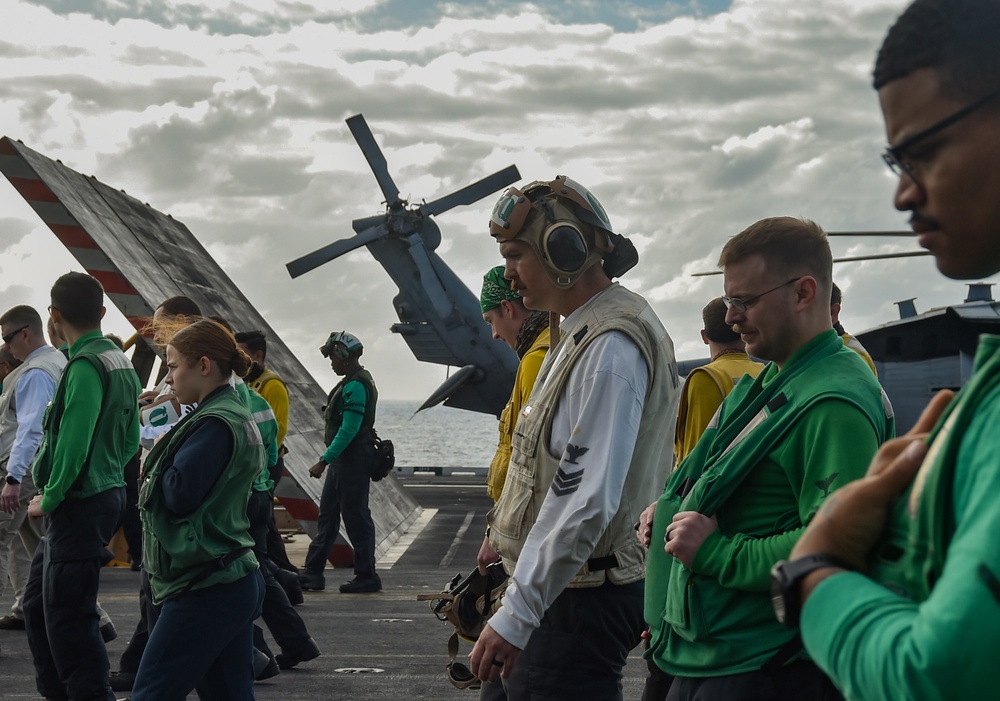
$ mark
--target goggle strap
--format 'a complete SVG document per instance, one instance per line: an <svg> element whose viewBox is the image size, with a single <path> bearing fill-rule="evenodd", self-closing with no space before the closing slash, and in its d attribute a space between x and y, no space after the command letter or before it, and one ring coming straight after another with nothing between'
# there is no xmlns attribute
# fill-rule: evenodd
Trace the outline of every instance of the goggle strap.
<svg viewBox="0 0 1000 701"><path fill-rule="evenodd" d="M490 221L490 234L505 241L514 239L521 231L531 209L531 203L525 195L515 187L511 187L504 194L494 207Z"/></svg>

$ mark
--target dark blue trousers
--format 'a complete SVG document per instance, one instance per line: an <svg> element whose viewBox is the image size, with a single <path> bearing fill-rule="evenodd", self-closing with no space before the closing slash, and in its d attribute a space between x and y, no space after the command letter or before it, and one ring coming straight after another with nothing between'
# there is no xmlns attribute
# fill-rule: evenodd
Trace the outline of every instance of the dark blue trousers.
<svg viewBox="0 0 1000 701"><path fill-rule="evenodd" d="M99 615L96 608L101 568L112 556L105 547L121 524L125 500L124 488L115 488L83 499L66 499L46 519L47 532L34 556L24 596L23 606L28 642L36 672L36 685L40 694L48 699L95 700L115 701L108 682L109 664L107 651L99 630Z"/></svg>
<svg viewBox="0 0 1000 701"><path fill-rule="evenodd" d="M274 577L274 567L269 560L267 538L268 524L272 519L273 498L270 492L252 491L248 502L247 513L250 524L249 533L254 540L254 552L258 560L265 589L261 616L284 654L295 656L310 646L311 638L303 621L289 601L285 591ZM268 652L265 644L263 651Z"/></svg>
<svg viewBox="0 0 1000 701"><path fill-rule="evenodd" d="M330 552L337 538L342 516L347 534L354 549L354 572L357 577L367 579L375 577L375 530L368 504L370 480L364 446L356 440L330 465L321 496L319 517L317 523L317 535L310 544L304 566L309 572L321 573L324 569Z"/></svg>
<svg viewBox="0 0 1000 701"><path fill-rule="evenodd" d="M533 632L517 663L513 675L503 682L508 698L520 701L580 701L622 701L622 675L629 651L638 645L644 627L643 612L644 581L640 581L625 585L614 585L608 582L599 587L565 589L547 610L538 629Z"/></svg>
<svg viewBox="0 0 1000 701"><path fill-rule="evenodd" d="M254 699L253 687L254 681L252 643L253 621L260 613L263 596L263 582L258 570L232 583L219 584L168 597L163 601L159 617L151 631L139 668L131 697L133 701L183 701L191 690L195 690L203 701L245 701Z"/></svg>
<svg viewBox="0 0 1000 701"><path fill-rule="evenodd" d="M119 660L118 671L134 674L138 671L142 656L149 638L150 630L154 627L159 616L160 607L153 604L151 591L147 572L141 569L139 603L140 617L135 630Z"/></svg>

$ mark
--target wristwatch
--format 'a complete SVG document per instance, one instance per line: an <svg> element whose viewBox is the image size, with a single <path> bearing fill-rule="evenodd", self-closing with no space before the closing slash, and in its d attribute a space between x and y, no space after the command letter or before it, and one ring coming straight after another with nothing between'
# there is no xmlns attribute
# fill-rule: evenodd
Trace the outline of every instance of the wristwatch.
<svg viewBox="0 0 1000 701"><path fill-rule="evenodd" d="M771 571L771 597L776 617L780 623L791 628L798 628L802 605L801 587L805 577L815 571L826 568L836 568L851 569L847 563L838 557L824 553L817 553L792 560L781 560L774 565Z"/></svg>
<svg viewBox="0 0 1000 701"><path fill-rule="evenodd" d="M13 485L19 485L21 481L13 476L8 474L5 479L6 484Z"/></svg>

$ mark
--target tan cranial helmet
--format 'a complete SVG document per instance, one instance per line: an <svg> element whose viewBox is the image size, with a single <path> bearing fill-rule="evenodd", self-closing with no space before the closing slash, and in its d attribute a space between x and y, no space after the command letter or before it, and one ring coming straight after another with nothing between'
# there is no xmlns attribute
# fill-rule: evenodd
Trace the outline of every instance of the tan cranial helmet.
<svg viewBox="0 0 1000 701"><path fill-rule="evenodd" d="M603 206L585 187L565 176L557 176L553 181L534 181L521 190L512 186L503 194L494 207L490 221L490 234L500 242L517 239L527 242L537 254L551 280L559 287L570 288L586 270L604 259L604 269L609 277L618 277L635 265L638 259L634 246L624 237L614 233Z"/></svg>

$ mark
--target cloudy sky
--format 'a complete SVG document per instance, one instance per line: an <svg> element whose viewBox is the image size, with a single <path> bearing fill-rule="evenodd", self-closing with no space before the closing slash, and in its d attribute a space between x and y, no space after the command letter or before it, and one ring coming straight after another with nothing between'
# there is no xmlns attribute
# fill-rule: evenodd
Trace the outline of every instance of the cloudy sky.
<svg viewBox="0 0 1000 701"><path fill-rule="evenodd" d="M315 350L330 329L348 329L366 342L366 361L386 398L422 399L446 377L443 367L416 363L401 338L392 335L394 285L364 248L292 281L283 263L351 233L350 220L380 213L382 196L343 119L363 112L388 160L389 170L405 199L431 201L514 162L526 181L566 174L589 187L603 202L616 229L636 241L642 261L622 282L650 299L674 338L679 358L700 357L700 308L721 291L722 277L690 277L691 272L711 270L726 239L761 217L785 214L810 218L830 230L906 229L906 218L890 206L895 182L878 156L885 138L870 75L875 50L907 0L709 0L669 1L429 2L418 0L6 0L0 44L0 132L184 221L324 387L333 377ZM77 264L6 180L0 180L0 306L29 303L44 309L52 280ZM962 300L966 287L939 276L930 258L837 265L834 276L845 292L844 323L852 331L896 318L894 301L916 296L918 310ZM441 214L442 256L477 295L484 270L501 261L485 227L495 197ZM911 240L834 239L835 256L917 249ZM106 327L126 335L131 327L114 311Z"/></svg>

